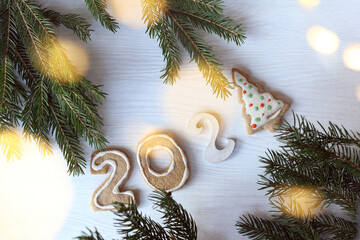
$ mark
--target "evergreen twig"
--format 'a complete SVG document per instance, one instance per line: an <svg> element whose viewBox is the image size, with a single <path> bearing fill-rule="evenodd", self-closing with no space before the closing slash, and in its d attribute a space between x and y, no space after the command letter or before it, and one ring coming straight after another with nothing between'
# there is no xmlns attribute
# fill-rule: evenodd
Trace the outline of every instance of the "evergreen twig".
<svg viewBox="0 0 360 240"><path fill-rule="evenodd" d="M360 198L360 148L359 144L360 134L346 129L330 122L328 128L320 124L318 128L302 116L294 115L294 124L287 123L283 124L277 137L282 144L280 151L269 150L261 160L264 165L265 173L261 177L260 185L262 185L261 189L266 189L271 203L276 210L271 219L264 219L249 215L241 216L236 225L240 233L248 236L252 239L278 239L282 237L286 239L320 239L320 234L322 239L354 239L358 231L355 218L358 212L358 206ZM316 203L305 211L296 201L287 200L289 207L284 207L286 200L282 197L290 194L293 188L310 189L315 196L308 196ZM315 208L324 208L332 204L340 206L347 215L347 219L330 214L322 214L318 215L311 214ZM284 235L293 235L292 238L285 238ZM291 193L293 198L299 197Z"/></svg>
<svg viewBox="0 0 360 240"><path fill-rule="evenodd" d="M80 138L84 139L96 148L102 148L106 146L107 140L101 135L100 130L103 121L95 108L105 100L105 95L100 88L78 74L76 69L69 60L59 43L55 31L55 27L62 25L70 29L83 41L90 40L91 29L89 24L82 18L76 14L62 14L55 11L41 8L35 0L8 0L1 2L0 8L0 141L2 149L8 159L19 158L20 154L19 138L14 129L22 124L23 129L26 139L34 139L43 155L52 153L50 135L53 134L67 161L69 173L75 175L82 174L86 163L80 143ZM95 6L88 6L93 13L101 12L102 16L99 20L114 31L116 27L106 20L105 5L98 1L94 1L99 3L94 10Z"/></svg>
<svg viewBox="0 0 360 240"><path fill-rule="evenodd" d="M143 18L147 26L147 31L152 38L157 38L161 47L166 65L163 70L164 74L161 76L165 83L174 84L179 77L179 72L181 61L180 51L177 42L178 39L182 45L190 55L191 61L195 61L207 82L212 88L215 95L225 98L231 95L229 89L232 88L227 78L223 75L221 65L215 56L212 49L199 35L194 28L198 28L207 32L216 34L228 42L233 42L237 45L241 45L244 41L245 37L244 31L240 24L235 24L233 20L223 15L223 1L219 0L186 0L182 1L178 0L161 1L153 0L142 0L143 14Z"/></svg>
<svg viewBox="0 0 360 240"><path fill-rule="evenodd" d="M197 240L197 229L196 224L191 215L184 209L182 205L178 203L172 198L171 193L161 190L157 190L150 196L150 200L154 202L154 208L160 212L164 221L164 226L161 225L138 211L136 204L132 202L128 206L121 203L114 203L115 208L114 213L116 217L115 220L115 226L118 227L118 232L124 240ZM88 229L89 233L82 232L82 236L77 237L76 239L83 240L103 240L98 230L92 231Z"/></svg>

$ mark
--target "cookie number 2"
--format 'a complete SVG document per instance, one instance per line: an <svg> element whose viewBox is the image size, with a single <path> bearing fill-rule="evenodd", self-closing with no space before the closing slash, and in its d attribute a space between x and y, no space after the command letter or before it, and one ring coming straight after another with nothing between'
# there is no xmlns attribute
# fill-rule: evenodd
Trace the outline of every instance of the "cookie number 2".
<svg viewBox="0 0 360 240"><path fill-rule="evenodd" d="M92 201L91 205L95 211L104 210L112 210L113 208L112 204L115 202L120 202L126 204L130 203L131 201L135 201L134 195L132 191L127 191L121 192L120 190L128 179L130 175L131 167L130 162L127 156L123 153L118 150L112 149L106 149L101 151L96 152L92 155L91 162L91 174L106 174L110 170L110 166L112 167L112 171L108 178L97 188L93 195Z"/></svg>

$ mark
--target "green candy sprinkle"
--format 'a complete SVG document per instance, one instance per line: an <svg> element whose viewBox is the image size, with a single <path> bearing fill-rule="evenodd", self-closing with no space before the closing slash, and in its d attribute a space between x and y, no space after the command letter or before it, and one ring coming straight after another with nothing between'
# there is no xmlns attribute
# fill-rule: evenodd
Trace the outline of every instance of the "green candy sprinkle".
<svg viewBox="0 0 360 240"><path fill-rule="evenodd" d="M256 122L260 122L261 121L261 117L260 119L259 117L255 119Z"/></svg>
<svg viewBox="0 0 360 240"><path fill-rule="evenodd" d="M252 98L253 96L253 94L251 93L247 95L249 96L247 97Z"/></svg>
<svg viewBox="0 0 360 240"><path fill-rule="evenodd" d="M249 85L248 88L251 89L252 89L252 85Z"/></svg>
<svg viewBox="0 0 360 240"><path fill-rule="evenodd" d="M254 109L255 111L259 111L257 110L260 108L256 107Z"/></svg>
<svg viewBox="0 0 360 240"><path fill-rule="evenodd" d="M241 82L243 82L243 79L238 80Z"/></svg>
<svg viewBox="0 0 360 240"><path fill-rule="evenodd" d="M269 110L273 109L272 108L272 106L270 105L266 108Z"/></svg>
<svg viewBox="0 0 360 240"><path fill-rule="evenodd" d="M264 96L261 96L260 99L263 100L264 100Z"/></svg>
<svg viewBox="0 0 360 240"><path fill-rule="evenodd" d="M280 105L280 102L275 103L278 105Z"/></svg>

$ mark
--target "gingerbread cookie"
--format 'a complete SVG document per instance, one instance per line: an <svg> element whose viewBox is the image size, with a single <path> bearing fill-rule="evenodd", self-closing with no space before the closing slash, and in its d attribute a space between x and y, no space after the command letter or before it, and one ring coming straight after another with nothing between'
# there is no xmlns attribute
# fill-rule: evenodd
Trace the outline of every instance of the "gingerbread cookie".
<svg viewBox="0 0 360 240"><path fill-rule="evenodd" d="M247 133L252 134L257 132L263 129L273 132L280 127L280 122L284 114L286 113L290 106L285 100L278 98L273 94L268 92L263 92L263 87L259 84L253 83L249 80L249 76L245 73L238 69L234 68L232 70L232 76L234 84L238 87L239 97L239 102L243 104L242 115L246 122Z"/></svg>
<svg viewBox="0 0 360 240"><path fill-rule="evenodd" d="M173 192L181 188L185 184L188 179L189 175L189 171L187 163L187 159L184 152L176 142L169 136L165 134L154 134L149 136L144 139L138 144L137 151L137 159L140 171L143 177L149 186L154 189L160 189ZM164 150L168 152L171 158L170 164L165 170L161 172L157 172L152 169L149 160L149 154L155 150Z"/></svg>
<svg viewBox="0 0 360 240"><path fill-rule="evenodd" d="M227 145L223 149L219 150L216 146L216 139L219 133L220 126L218 121L215 116L208 113L198 113L191 118L188 124L188 127L192 133L199 134L203 131L203 127L197 125L200 123L204 123L206 120L210 124L212 132L211 138L209 144L205 150L205 160L211 163L217 163L223 161L229 157L233 151L235 146L235 141L231 139L227 139L228 141Z"/></svg>
<svg viewBox="0 0 360 240"><path fill-rule="evenodd" d="M91 158L91 162L90 166L91 174L105 174L109 172L111 165L112 171L108 178L97 188L93 195L91 205L94 211L105 210L110 210L114 209L112 204L115 202L120 202L128 205L131 201L135 201L134 195L132 191L126 191L122 192L120 190L128 179L130 175L131 169L131 165L129 160L127 156L122 152L116 149L109 148L93 153Z"/></svg>

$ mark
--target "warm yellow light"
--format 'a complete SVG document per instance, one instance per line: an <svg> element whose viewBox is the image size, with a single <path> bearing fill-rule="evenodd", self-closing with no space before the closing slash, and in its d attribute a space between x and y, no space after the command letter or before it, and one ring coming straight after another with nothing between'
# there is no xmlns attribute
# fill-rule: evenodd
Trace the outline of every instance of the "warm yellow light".
<svg viewBox="0 0 360 240"><path fill-rule="evenodd" d="M63 48L67 56L73 65L77 68L77 72L81 75L84 76L88 72L89 66L89 58L87 52L83 46L73 41L68 40L64 39L59 39L59 43Z"/></svg>
<svg viewBox="0 0 360 240"><path fill-rule="evenodd" d="M142 20L142 13L141 0L108 0L108 5L111 12L115 17L118 20L122 23L130 27L135 28L140 28L145 26Z"/></svg>
<svg viewBox="0 0 360 240"><path fill-rule="evenodd" d="M333 53L338 49L340 41L338 37L335 33L330 31L323 27L319 26L315 26L311 28L310 28L307 33L307 40L310 46L315 50L323 54L329 54Z"/></svg>
<svg viewBox="0 0 360 240"><path fill-rule="evenodd" d="M306 7L311 8L317 7L320 3L320 0L298 0L300 4Z"/></svg>
<svg viewBox="0 0 360 240"><path fill-rule="evenodd" d="M360 45L354 45L349 47L344 51L343 55L343 59L344 63L349 69L357 71L360 71Z"/></svg>
<svg viewBox="0 0 360 240"><path fill-rule="evenodd" d="M66 174L67 170L65 162L59 150L55 151L55 155L50 157L42 157L35 143L33 142L26 142L21 138L22 156L19 161L11 162L7 162L2 160L4 156L0 155L0 239L15 240L25 240L29 239L46 240L53 239L60 230L67 215L71 207L73 196L73 189L71 181L71 177Z"/></svg>
<svg viewBox="0 0 360 240"><path fill-rule="evenodd" d="M206 81L197 67L195 63L184 64L180 73L180 78L172 87L170 84L160 85L160 91L162 90L161 95L165 96L162 102L164 110L166 114L164 116L177 126L180 132L184 132L184 129L187 129L187 120L197 113L201 112L216 113L215 116L219 117L221 127L240 121L241 117L241 104L237 101L238 93L234 90L230 92L234 95L225 101L212 93L212 89L210 85L206 85ZM209 141L209 135L210 128L205 128L204 134L199 135L197 139L201 138L205 141ZM222 128L224 131L226 128Z"/></svg>
<svg viewBox="0 0 360 240"><path fill-rule="evenodd" d="M3 156L3 158L0 158L0 161L5 159L7 161L13 161L19 159L21 156L21 141L20 134L15 130L10 130L8 131L0 131L0 148L2 151L0 152Z"/></svg>
<svg viewBox="0 0 360 240"><path fill-rule="evenodd" d="M88 70L89 66L89 59L87 54L83 47L73 41L62 39L58 39L57 41L53 40L48 40L48 42L43 44L46 46L46 51L41 55L43 59L48 59L45 63L43 62L38 66L39 70L45 74L53 79L63 83L74 83L81 80L83 75L85 75Z"/></svg>
<svg viewBox="0 0 360 240"><path fill-rule="evenodd" d="M312 188L301 187L299 186L295 186L287 189L286 190L283 195L280 196L278 201L279 206L283 212L294 217L300 218L311 217L317 215L320 211L322 206L321 204L323 200L322 196L319 192Z"/></svg>

